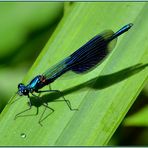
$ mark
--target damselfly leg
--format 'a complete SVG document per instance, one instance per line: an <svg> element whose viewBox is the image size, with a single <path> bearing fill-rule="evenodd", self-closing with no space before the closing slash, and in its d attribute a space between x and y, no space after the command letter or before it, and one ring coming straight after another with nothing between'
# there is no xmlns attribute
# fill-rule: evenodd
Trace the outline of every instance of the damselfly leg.
<svg viewBox="0 0 148 148"><path fill-rule="evenodd" d="M42 122L49 116L54 112L54 108L53 110L52 108L48 106L48 103L44 103L43 106L45 107L43 112L42 113L38 122L41 126L44 126L40 123ZM47 108L51 110L51 112L47 115L44 117L44 114Z"/></svg>
<svg viewBox="0 0 148 148"><path fill-rule="evenodd" d="M71 111L75 111L79 109L76 109L72 108L71 104L69 100L65 99L64 94L59 90L44 90L42 91L38 91L38 93L49 92L53 92L61 94L59 95L64 99L62 100L53 100L53 102L56 102L65 101L65 102Z"/></svg>
<svg viewBox="0 0 148 148"><path fill-rule="evenodd" d="M30 116L34 116L38 115L39 110L37 106L36 109L37 109L35 114L34 114L20 115L23 114L23 113L28 111L31 110L32 106L32 105L30 101L28 102L27 102L29 106L29 108L24 110L17 114L15 116L14 120L16 120L16 118L21 117ZM29 100L30 100L30 99L29 98Z"/></svg>
<svg viewBox="0 0 148 148"><path fill-rule="evenodd" d="M61 91L57 90L43 90L44 91L40 91L36 92L39 94L37 97L36 95L32 93L32 97L33 96L39 100L40 99L39 95L40 96L41 93L50 92L52 92L59 93L59 95L64 99L62 100L53 100L53 102L57 102L64 101L67 105L71 111L75 111L79 109L73 109L71 106L71 104L69 100L65 99L64 95ZM49 107L47 102L44 102L40 105L43 105L45 107L39 119L38 123L42 126L41 122L42 122L49 116L54 112L54 109L50 107ZM18 118L19 117L31 116L35 116L38 115L39 111L39 107L38 106L34 106L36 107L36 113L34 114L20 115L22 114L30 110L31 110L32 106L32 104L30 100L30 96L28 96L29 99L29 103L28 101L29 108L24 110L17 114L16 115L14 119ZM44 117L44 115L46 111L47 107L51 112L49 114ZM51 89L51 87L49 88Z"/></svg>

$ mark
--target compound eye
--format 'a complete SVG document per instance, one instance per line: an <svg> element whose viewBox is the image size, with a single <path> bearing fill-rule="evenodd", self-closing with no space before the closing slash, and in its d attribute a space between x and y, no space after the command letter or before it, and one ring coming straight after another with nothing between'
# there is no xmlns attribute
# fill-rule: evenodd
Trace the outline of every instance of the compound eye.
<svg viewBox="0 0 148 148"><path fill-rule="evenodd" d="M19 88L24 84L20 83L18 84L18 88Z"/></svg>
<svg viewBox="0 0 148 148"><path fill-rule="evenodd" d="M23 89L23 94L26 95L29 93L27 89Z"/></svg>
<svg viewBox="0 0 148 148"><path fill-rule="evenodd" d="M25 89L24 88L23 93L26 93L28 91Z"/></svg>

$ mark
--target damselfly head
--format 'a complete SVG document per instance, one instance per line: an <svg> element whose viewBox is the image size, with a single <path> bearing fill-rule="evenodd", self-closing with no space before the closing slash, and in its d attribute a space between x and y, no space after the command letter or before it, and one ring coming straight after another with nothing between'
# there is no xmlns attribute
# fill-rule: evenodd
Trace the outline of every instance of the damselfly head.
<svg viewBox="0 0 148 148"><path fill-rule="evenodd" d="M26 95L30 94L29 93L29 90L27 88L24 84L20 83L19 85L18 83L18 90L17 94L21 96Z"/></svg>

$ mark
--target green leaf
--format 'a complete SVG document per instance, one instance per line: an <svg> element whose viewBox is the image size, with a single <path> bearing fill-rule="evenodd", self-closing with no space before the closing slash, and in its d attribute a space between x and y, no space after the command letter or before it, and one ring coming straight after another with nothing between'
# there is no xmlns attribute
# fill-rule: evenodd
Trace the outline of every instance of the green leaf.
<svg viewBox="0 0 148 148"><path fill-rule="evenodd" d="M64 16L54 33L29 72L26 76L23 82L26 84L35 76L44 72L48 68L69 55L98 33L106 29L111 29L116 31L128 23L133 23L134 25L131 30L130 30L119 38L116 47L107 59L99 67L85 75L77 76L73 79L65 80L59 79L52 83L52 89L57 89L62 91L66 99L69 99L73 108L78 108L78 111L70 111L65 103L50 102L50 99L63 99L53 94L46 94L45 98L48 99L49 105L56 111L43 122L43 128L37 123L43 111L43 107L40 107L39 115L34 117L24 117L13 120L15 115L23 110L27 107L26 102L26 97L24 97L12 105L8 104L1 114L0 119L1 124L0 129L1 133L0 138L0 145L7 145L65 145L86 145L107 145L107 143L123 119L127 112L146 83L148 72L147 64L148 54L147 30L148 22L147 16L148 4L143 2L139 3L132 2L132 3L107 2L93 3L86 2L84 3L75 3L68 15L68 14ZM35 106L26 114L37 112L36 111ZM50 112L48 109L45 113Z"/></svg>
<svg viewBox="0 0 148 148"><path fill-rule="evenodd" d="M148 111L148 104L147 106L143 108L139 111L132 115L126 118L125 119L123 123L125 126L138 126L142 127L140 126L148 127L148 117L147 119Z"/></svg>

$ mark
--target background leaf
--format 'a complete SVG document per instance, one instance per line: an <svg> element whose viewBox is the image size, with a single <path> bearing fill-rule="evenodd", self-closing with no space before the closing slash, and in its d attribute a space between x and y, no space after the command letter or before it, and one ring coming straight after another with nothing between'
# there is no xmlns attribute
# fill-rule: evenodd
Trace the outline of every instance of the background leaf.
<svg viewBox="0 0 148 148"><path fill-rule="evenodd" d="M132 126L130 125L135 126L146 126L147 128L148 124L148 118L147 120L148 111L148 106L144 107L146 108L143 108L138 112L133 115L131 115L131 116L126 118L124 122L125 126Z"/></svg>
<svg viewBox="0 0 148 148"><path fill-rule="evenodd" d="M35 3L29 2L30 3L24 2L0 2L0 15L1 19L0 28L0 66L0 80L3 87L0 88L0 97L1 101L0 106L0 112L2 110L16 89L16 86L22 79L28 70L47 41L51 35L55 28L62 15L63 9L63 3L58 3L52 2L48 3L39 2Z"/></svg>

